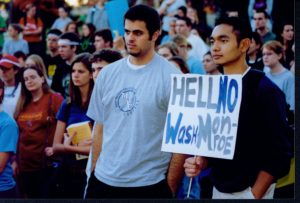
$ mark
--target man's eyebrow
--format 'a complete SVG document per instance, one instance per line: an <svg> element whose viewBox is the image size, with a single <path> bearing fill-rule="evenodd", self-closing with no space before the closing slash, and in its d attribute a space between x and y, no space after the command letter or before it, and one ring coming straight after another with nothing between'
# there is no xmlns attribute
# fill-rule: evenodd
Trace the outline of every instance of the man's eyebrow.
<svg viewBox="0 0 300 203"><path fill-rule="evenodd" d="M226 38L226 39L230 37L227 35L219 35L217 36L213 37L215 36L210 36L209 40L210 39L211 40L218 39L222 39Z"/></svg>
<svg viewBox="0 0 300 203"><path fill-rule="evenodd" d="M124 27L125 32L145 32L143 30L137 29L133 30L129 30L125 28Z"/></svg>

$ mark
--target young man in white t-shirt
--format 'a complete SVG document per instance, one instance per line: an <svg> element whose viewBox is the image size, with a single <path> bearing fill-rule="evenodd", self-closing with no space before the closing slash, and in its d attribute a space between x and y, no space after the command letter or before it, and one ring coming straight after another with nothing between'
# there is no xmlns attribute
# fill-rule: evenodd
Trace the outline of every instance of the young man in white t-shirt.
<svg viewBox="0 0 300 203"><path fill-rule="evenodd" d="M185 159L184 155L172 154L161 151L161 146L171 87L171 73L181 73L175 67L166 60L155 53L155 44L160 32L160 21L158 13L152 8L144 5L139 5L130 8L125 15L125 41L129 56L104 67L96 81L87 115L96 121L94 132L94 140L101 140L101 148L92 147L92 169L95 168L89 179L85 198L123 198L127 199L136 198L142 199L147 198L171 198L176 192L183 174L182 165Z"/></svg>

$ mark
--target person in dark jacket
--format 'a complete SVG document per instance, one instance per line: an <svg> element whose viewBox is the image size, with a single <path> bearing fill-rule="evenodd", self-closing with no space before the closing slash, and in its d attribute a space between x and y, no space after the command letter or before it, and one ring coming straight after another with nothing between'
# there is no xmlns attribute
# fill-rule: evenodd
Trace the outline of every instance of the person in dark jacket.
<svg viewBox="0 0 300 203"><path fill-rule="evenodd" d="M246 62L246 53L250 45L251 39L251 32L250 25L236 17L219 19L217 22L210 39L212 56L215 63L223 66L225 75L230 74L238 74L242 75L242 100L240 108L235 151L233 159L231 160L215 158L196 157L187 158L184 165L187 176L193 177L199 174L208 164L211 168L211 177L213 185L213 199L273 199L276 180L288 173L292 154L292 150L287 134L288 129L285 98L283 92L265 76L263 72L251 69Z"/></svg>

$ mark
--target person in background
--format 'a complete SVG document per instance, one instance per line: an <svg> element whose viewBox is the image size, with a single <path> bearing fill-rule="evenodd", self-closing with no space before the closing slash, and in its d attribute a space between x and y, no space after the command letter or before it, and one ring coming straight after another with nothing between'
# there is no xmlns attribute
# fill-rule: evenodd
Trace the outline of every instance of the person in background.
<svg viewBox="0 0 300 203"><path fill-rule="evenodd" d="M15 109L20 95L21 90L21 86L19 74L20 66L17 58L11 55L5 55L0 61L0 78L4 81L5 85L4 92L4 99L2 105L3 110L7 113L13 118L14 118Z"/></svg>
<svg viewBox="0 0 300 203"><path fill-rule="evenodd" d="M187 7L185 6L180 6L177 10L177 12L175 16L176 17L186 17L187 15Z"/></svg>
<svg viewBox="0 0 300 203"><path fill-rule="evenodd" d="M25 62L25 66L26 68L32 66L34 66L41 70L44 75L45 75L45 79L49 86L51 85L51 81L48 79L47 72L45 66L45 65L42 58L39 55L33 54L29 56L28 56Z"/></svg>
<svg viewBox="0 0 300 203"><path fill-rule="evenodd" d="M168 60L172 57L174 56L178 56L179 52L177 45L174 42L170 41L172 42L168 42L164 44L158 46L157 49L157 53L161 56L167 59Z"/></svg>
<svg viewBox="0 0 300 203"><path fill-rule="evenodd" d="M25 198L48 198L47 178L49 177L48 168L52 165L51 160L47 158L44 151L47 146L51 146L53 140L56 123L55 115L59 108L63 100L61 96L51 91L46 80L46 75L41 69L34 66L30 66L25 69L23 73L22 82L21 94L19 98L14 116L18 124L20 132L20 136L18 148L17 159L21 192Z"/></svg>
<svg viewBox="0 0 300 203"><path fill-rule="evenodd" d="M81 52L86 52L93 53L95 50L95 48L93 44L94 39L95 27L92 23L87 23L82 25L82 30L81 47Z"/></svg>
<svg viewBox="0 0 300 203"><path fill-rule="evenodd" d="M294 27L292 23L288 22L285 22L281 27L281 31L280 36L278 40L282 43L284 49L284 53L281 62L282 60L282 64L285 68L290 69L292 64L291 63L294 59L294 53L292 49L292 47L294 43Z"/></svg>
<svg viewBox="0 0 300 203"><path fill-rule="evenodd" d="M100 51L105 48L113 48L113 40L112 33L110 29L103 29L96 32L95 31L94 37L94 41L95 51Z"/></svg>
<svg viewBox="0 0 300 203"><path fill-rule="evenodd" d="M51 28L52 29L58 29L62 32L63 32L65 28L68 23L72 22L72 19L68 16L69 10L70 9L65 6L62 6L58 8L58 17L54 22Z"/></svg>
<svg viewBox="0 0 300 203"><path fill-rule="evenodd" d="M167 43L165 42L170 42L172 39L176 34L176 18L174 17L170 19L169 22L169 26L168 33L162 37L160 44L162 44L160 45Z"/></svg>
<svg viewBox="0 0 300 203"><path fill-rule="evenodd" d="M173 56L168 59L168 60L174 64L183 74L185 74L189 73L189 70L187 65L185 61L182 57L178 56Z"/></svg>
<svg viewBox="0 0 300 203"><path fill-rule="evenodd" d="M163 0L163 1L158 9L158 11L159 15L162 17L162 29L163 31L168 32L169 28L169 22L172 18L173 17L177 14L177 9L182 6L186 6L186 4L185 0Z"/></svg>
<svg viewBox="0 0 300 203"><path fill-rule="evenodd" d="M280 62L284 54L284 50L283 46L280 42L276 41L270 41L266 43L262 46L263 54L263 58L264 64L271 69L267 72L266 71L266 76L278 86L282 90L285 95L286 100L287 104L288 120L290 126L291 132L286 136L290 136L290 139L294 140L294 128L295 122L294 124L295 100L295 79L294 74L284 67ZM293 156L291 163L289 174L287 172L286 176L278 180L276 186L274 197L279 198L294 198L295 170L295 161Z"/></svg>
<svg viewBox="0 0 300 203"><path fill-rule="evenodd" d="M61 93L64 98L66 98L69 94L69 88L71 69L71 65L78 49L79 49L80 41L79 36L74 33L70 32L68 32L61 35L58 42L59 50L58 50L60 55L63 60L63 63L60 63L57 68L53 76L51 87L54 91Z"/></svg>
<svg viewBox="0 0 300 203"><path fill-rule="evenodd" d="M269 67L269 71L266 71L266 76L272 81L284 92L287 104L289 104L290 108L288 108L292 111L296 110L295 109L295 80L294 75L281 64L280 61L282 59L284 51L283 47L281 43L277 41L269 41L262 46L263 57L263 61L265 66Z"/></svg>
<svg viewBox="0 0 300 203"><path fill-rule="evenodd" d="M211 75L217 75L222 74L222 67L214 63L212 56L210 51L208 52L203 56L203 62L202 60L204 67L204 68L206 72L206 74Z"/></svg>
<svg viewBox="0 0 300 203"><path fill-rule="evenodd" d="M65 33L69 32L74 33L78 35L79 35L78 27L76 22L72 21L73 22L70 22L66 25L64 30L63 33Z"/></svg>
<svg viewBox="0 0 300 203"><path fill-rule="evenodd" d="M188 52L192 45L188 43L187 39L182 35L175 35L172 41L177 45L179 51L178 55L182 57L186 62L188 65L190 73L199 74L205 74L205 70L202 63L199 59L194 57L193 55L189 55Z"/></svg>
<svg viewBox="0 0 300 203"><path fill-rule="evenodd" d="M176 23L176 34L179 35L183 36L192 46L192 47L189 51L189 56L192 56L197 59L202 59L204 54L208 51L208 47L201 37L198 36L191 33L192 25L191 21L190 19L186 17L181 17L183 18L177 18Z"/></svg>
<svg viewBox="0 0 300 203"><path fill-rule="evenodd" d="M14 55L18 60L18 62L20 66L20 70L23 70L21 69L25 68L25 60L27 59L27 55L23 52L22 51L18 51L14 53Z"/></svg>
<svg viewBox="0 0 300 203"><path fill-rule="evenodd" d="M76 145L71 144L72 138L75 134L66 134L66 128L72 124L89 121L92 127L93 122L86 114L87 109L89 104L94 84L92 73L91 63L89 62L90 54L88 53L83 53L78 55L77 55L71 65L72 71L69 92L70 97L63 102L56 117L58 121L56 127L54 139L52 147L48 147L46 150L46 154L50 157L54 155L59 154L63 156L63 164L64 170L63 183L62 187L64 191L63 198L82 198L86 181L85 169L87 164L87 157L79 158L78 154L81 155L88 155L90 150L91 140L87 139Z"/></svg>
<svg viewBox="0 0 300 203"><path fill-rule="evenodd" d="M274 40L276 39L276 35L268 28L267 23L270 17L267 13L266 11L262 10L258 10L254 13L253 18L255 22L255 31L259 34L261 38L263 43L266 43L267 41Z"/></svg>
<svg viewBox="0 0 300 203"><path fill-rule="evenodd" d="M47 37L46 41L47 41L48 54L45 55L44 61L47 73L47 75L50 81L52 82L53 77L57 68L59 64L63 63L63 61L59 53L58 48L59 48L58 43L59 37L62 33L60 30L56 29L52 29L47 33Z"/></svg>
<svg viewBox="0 0 300 203"><path fill-rule="evenodd" d="M2 104L4 97L4 83L0 78L0 199L7 199L14 198L14 199L18 198L17 188L16 187L16 183L14 179L14 175L12 167L12 158L16 153L17 149L18 135L19 137L18 127L15 121L8 114L4 112L2 108Z"/></svg>
<svg viewBox="0 0 300 203"><path fill-rule="evenodd" d="M263 71L264 67L261 50L262 44L261 38L257 32L252 32L252 37L250 46L247 52L247 56L246 57L247 63L251 68Z"/></svg>
<svg viewBox="0 0 300 203"><path fill-rule="evenodd" d="M108 17L105 9L104 5L107 0L98 0L95 6L91 7L88 11L86 19L86 23L93 23L96 28L96 30L107 29L109 29Z"/></svg>
<svg viewBox="0 0 300 203"><path fill-rule="evenodd" d="M4 43L2 53L4 56L8 54L10 55L14 55L16 51L21 51L27 55L29 52L28 43L24 39L20 39L19 36L23 29L22 28L19 24L15 24L13 23L9 25L8 30L8 34L11 39L8 39L4 41Z"/></svg>
<svg viewBox="0 0 300 203"><path fill-rule="evenodd" d="M19 24L22 26L23 30L23 39L27 41L29 46L29 53L32 54L38 54L42 56L44 56L45 52L45 48L41 42L42 42L43 23L41 19L37 16L36 5L30 3L28 4L27 4L25 8L26 12L26 16L20 19Z"/></svg>
<svg viewBox="0 0 300 203"><path fill-rule="evenodd" d="M120 52L117 51L112 49L103 49L100 51L94 52L90 58L89 60L92 65L93 77L95 83L97 78L100 72L104 67L105 66L118 60L122 58L123 58Z"/></svg>
<svg viewBox="0 0 300 203"><path fill-rule="evenodd" d="M0 15L0 53L2 53L2 49L4 44L5 39L4 41L4 33L5 33L7 29L6 28L6 20L2 17L4 16Z"/></svg>

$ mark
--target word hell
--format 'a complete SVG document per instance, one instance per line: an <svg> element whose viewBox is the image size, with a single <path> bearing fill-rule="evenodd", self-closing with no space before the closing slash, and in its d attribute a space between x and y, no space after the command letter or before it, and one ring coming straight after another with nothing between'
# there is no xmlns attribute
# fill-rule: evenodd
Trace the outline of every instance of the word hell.
<svg viewBox="0 0 300 203"><path fill-rule="evenodd" d="M232 79L228 80L228 76L220 77L219 88L215 88L213 85L213 78L211 77L208 78L208 94L204 96L203 89L203 76L190 78L182 77L181 79L181 83L178 82L178 78L176 77L173 78L173 88L171 102L172 106L176 104L180 106L189 107L193 108L196 107L201 108L216 109L216 113L220 113L222 109L223 115L226 109L232 113L237 103L238 97L238 84L236 80ZM218 99L217 103L212 102L213 89L218 89ZM198 88L191 88L191 84L196 84ZM196 96L195 102L191 98L192 95ZM206 96L208 98L202 98ZM233 102L232 100L233 95Z"/></svg>

